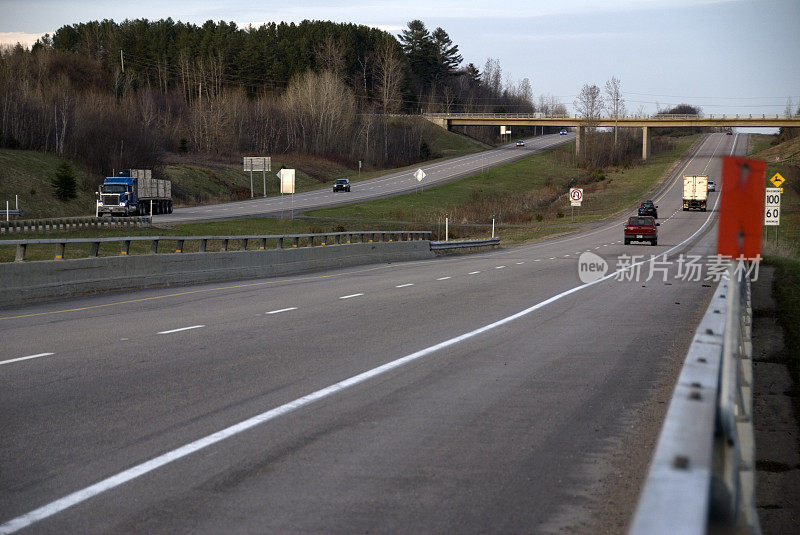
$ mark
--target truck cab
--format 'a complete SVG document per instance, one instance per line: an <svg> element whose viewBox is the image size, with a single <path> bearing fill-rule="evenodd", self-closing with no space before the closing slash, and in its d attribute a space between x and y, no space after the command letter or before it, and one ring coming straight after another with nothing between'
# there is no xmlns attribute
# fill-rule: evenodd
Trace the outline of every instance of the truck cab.
<svg viewBox="0 0 800 535"><path fill-rule="evenodd" d="M104 181L100 188L98 203L98 213L103 214L128 216L138 214L139 210L136 183L136 179L132 177L107 177Z"/></svg>

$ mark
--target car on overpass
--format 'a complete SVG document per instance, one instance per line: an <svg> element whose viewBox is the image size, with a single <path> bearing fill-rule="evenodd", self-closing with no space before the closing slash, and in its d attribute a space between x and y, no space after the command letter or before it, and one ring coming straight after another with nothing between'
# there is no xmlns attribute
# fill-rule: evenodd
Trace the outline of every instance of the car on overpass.
<svg viewBox="0 0 800 535"><path fill-rule="evenodd" d="M624 228L624 244L627 245L634 241L649 241L653 246L657 245L658 235L657 227L660 226L652 216L634 216L629 218Z"/></svg>
<svg viewBox="0 0 800 535"><path fill-rule="evenodd" d="M349 179L345 178L339 178L334 182L333 187L333 192L342 191L350 192L351 187Z"/></svg>

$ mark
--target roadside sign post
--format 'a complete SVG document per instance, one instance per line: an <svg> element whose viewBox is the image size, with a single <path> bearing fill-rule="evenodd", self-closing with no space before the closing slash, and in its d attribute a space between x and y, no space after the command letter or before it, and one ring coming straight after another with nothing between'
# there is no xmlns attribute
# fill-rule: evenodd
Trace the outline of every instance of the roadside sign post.
<svg viewBox="0 0 800 535"><path fill-rule="evenodd" d="M253 156L249 157L245 156L243 159L243 171L248 172L249 170L250 179L251 198L254 198L253 171L262 171L263 189L263 196L266 197L266 171L271 171L271 157L259 157Z"/></svg>
<svg viewBox="0 0 800 535"><path fill-rule="evenodd" d="M765 188L764 226L774 226L776 230L775 233L775 242L777 245L778 239L778 227L780 223L780 214L781 192L782 187ZM776 181L772 180L770 181L774 183ZM777 183L782 183L782 180Z"/></svg>
<svg viewBox="0 0 800 535"><path fill-rule="evenodd" d="M449 216L447 213L445 216L445 224L446 222L445 229L445 241L449 241Z"/></svg>
<svg viewBox="0 0 800 535"><path fill-rule="evenodd" d="M571 223L574 222L574 207L576 206L580 207L582 202L583 196L583 188L570 188L569 195L571 203Z"/></svg>
<svg viewBox="0 0 800 535"><path fill-rule="evenodd" d="M420 168L414 173L414 176L420 185L420 188L417 190L420 191L421 189L421 184L422 180L426 177L426 173Z"/></svg>
<svg viewBox="0 0 800 535"><path fill-rule="evenodd" d="M293 198L295 187L295 169L281 169L278 174L281 184L281 194L286 193L291 194L290 207L291 205L291 213L290 217L293 221Z"/></svg>
<svg viewBox="0 0 800 535"><path fill-rule="evenodd" d="M491 238L494 238L495 236L495 217L493 214L492 221L492 231Z"/></svg>

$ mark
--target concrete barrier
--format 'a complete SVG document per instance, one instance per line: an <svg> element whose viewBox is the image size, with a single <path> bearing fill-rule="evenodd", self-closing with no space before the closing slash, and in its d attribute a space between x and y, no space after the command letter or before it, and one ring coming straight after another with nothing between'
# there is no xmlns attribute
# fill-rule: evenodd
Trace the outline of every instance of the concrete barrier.
<svg viewBox="0 0 800 535"><path fill-rule="evenodd" d="M281 276L360 265L434 258L429 241L397 241L332 245L328 246L264 250L160 255L142 255L0 264L0 279L3 283L0 289L0 306L7 307L40 300L136 289Z"/></svg>

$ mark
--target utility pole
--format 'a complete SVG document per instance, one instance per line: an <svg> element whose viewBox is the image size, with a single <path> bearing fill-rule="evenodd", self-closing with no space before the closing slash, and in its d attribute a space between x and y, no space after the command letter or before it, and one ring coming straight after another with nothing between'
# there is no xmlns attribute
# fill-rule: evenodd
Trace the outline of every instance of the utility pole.
<svg viewBox="0 0 800 535"><path fill-rule="evenodd" d="M124 50L120 49L121 68L121 72L124 73L124 62L123 51Z"/></svg>

